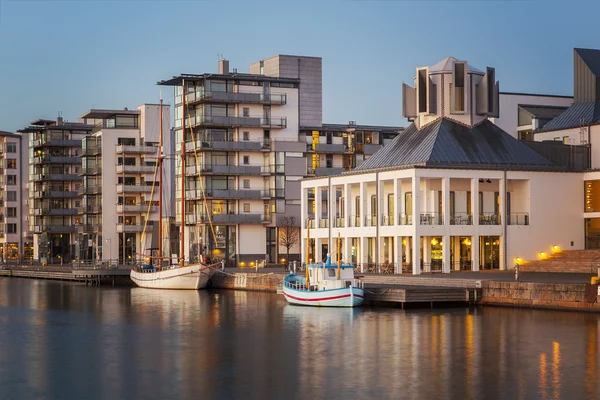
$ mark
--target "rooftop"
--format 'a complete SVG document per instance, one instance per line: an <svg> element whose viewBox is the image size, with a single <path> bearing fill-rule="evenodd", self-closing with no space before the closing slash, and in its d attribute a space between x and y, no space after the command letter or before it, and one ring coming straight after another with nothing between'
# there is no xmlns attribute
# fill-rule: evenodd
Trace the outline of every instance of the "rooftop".
<svg viewBox="0 0 600 400"><path fill-rule="evenodd" d="M584 125L596 125L600 123L600 101L590 101L574 104L558 116L546 124L536 132L543 132L568 129L580 127Z"/></svg>
<svg viewBox="0 0 600 400"><path fill-rule="evenodd" d="M178 76L174 76L170 79L158 81L156 85L173 86L180 86L184 80L189 81L198 81L209 78L236 80L266 81L275 82L297 83L301 81L297 78L293 78L277 77L255 74L232 72L234 73L222 74L209 73L199 74L182 74Z"/></svg>
<svg viewBox="0 0 600 400"><path fill-rule="evenodd" d="M525 111L530 114L535 118L545 120L552 119L557 117L570 107L563 106L553 106L535 105L519 104L519 108L523 109Z"/></svg>
<svg viewBox="0 0 600 400"><path fill-rule="evenodd" d="M141 111L137 110L129 110L125 108L121 110L101 109L92 109L81 115L80 118L85 119L104 119L112 117L118 115L139 115Z"/></svg>
<svg viewBox="0 0 600 400"><path fill-rule="evenodd" d="M445 58L437 63L433 65L428 67L429 73L438 72L452 72L454 63L462 61L450 56ZM484 74L482 71L468 64L467 65L467 71L475 73Z"/></svg>
<svg viewBox="0 0 600 400"><path fill-rule="evenodd" d="M324 123L319 127L312 127L308 126L299 128L302 130L330 131L339 132L346 132L350 130L367 131L390 132L399 132L405 129L405 127L391 126L364 125L337 124L328 124Z"/></svg>
<svg viewBox="0 0 600 400"><path fill-rule="evenodd" d="M593 49L589 49L575 48L574 51L578 53L581 58L585 63L593 74L597 77L600 77L600 50Z"/></svg>

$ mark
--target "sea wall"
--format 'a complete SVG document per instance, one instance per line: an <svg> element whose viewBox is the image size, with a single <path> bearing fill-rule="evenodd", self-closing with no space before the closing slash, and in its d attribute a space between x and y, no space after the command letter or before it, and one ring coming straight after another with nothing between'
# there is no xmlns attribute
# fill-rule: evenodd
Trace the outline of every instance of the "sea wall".
<svg viewBox="0 0 600 400"><path fill-rule="evenodd" d="M484 281L482 284L482 296L479 304L514 306L519 307L542 308L597 311L600 311L600 307L598 303L598 285L584 284L561 284L539 283L509 282L502 282Z"/></svg>
<svg viewBox="0 0 600 400"><path fill-rule="evenodd" d="M286 274L282 273L246 273L224 274L217 271L211 278L211 284L213 288L222 289L229 289L266 292L277 292L277 288L281 286L283 278Z"/></svg>

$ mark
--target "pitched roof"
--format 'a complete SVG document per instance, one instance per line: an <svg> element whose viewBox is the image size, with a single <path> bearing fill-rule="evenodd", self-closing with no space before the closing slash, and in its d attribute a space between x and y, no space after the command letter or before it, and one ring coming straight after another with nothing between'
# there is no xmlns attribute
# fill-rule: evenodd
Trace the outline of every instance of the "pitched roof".
<svg viewBox="0 0 600 400"><path fill-rule="evenodd" d="M437 63L433 65L428 68L429 73L436 72L441 72L443 71L452 72L454 63L460 61L455 58L450 56L445 58ZM467 65L467 70L470 72L480 73L483 74L483 72L476 68L468 64Z"/></svg>
<svg viewBox="0 0 600 400"><path fill-rule="evenodd" d="M570 107L564 106L553 106L533 105L519 104L519 107L527 112L537 119L544 119L542 120L552 119L557 117Z"/></svg>
<svg viewBox="0 0 600 400"><path fill-rule="evenodd" d="M511 170L532 169L556 170L555 166L549 161L505 132L499 127L487 120L471 129L444 118L424 127L420 130L413 124L380 150L357 167L356 170L365 170L406 166L452 167L460 168L506 168Z"/></svg>
<svg viewBox="0 0 600 400"><path fill-rule="evenodd" d="M590 49L575 48L575 50L591 71L596 77L600 77L600 50Z"/></svg>
<svg viewBox="0 0 600 400"><path fill-rule="evenodd" d="M561 130L579 127L583 125L594 125L600 123L600 101L588 101L590 102L585 102L574 104L558 116L546 124L540 129L536 132L541 132Z"/></svg>

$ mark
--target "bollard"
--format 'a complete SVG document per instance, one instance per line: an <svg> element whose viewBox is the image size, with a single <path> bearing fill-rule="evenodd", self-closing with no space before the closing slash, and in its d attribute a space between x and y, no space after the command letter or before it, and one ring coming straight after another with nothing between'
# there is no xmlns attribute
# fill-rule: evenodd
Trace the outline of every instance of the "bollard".
<svg viewBox="0 0 600 400"><path fill-rule="evenodd" d="M519 266L520 265L516 264L514 270L515 268L515 281L519 282Z"/></svg>
<svg viewBox="0 0 600 400"><path fill-rule="evenodd" d="M225 268L225 262L223 259L221 262L221 268L223 272Z"/></svg>
<svg viewBox="0 0 600 400"><path fill-rule="evenodd" d="M293 271L295 275L296 273L296 267L297 269L296 265L296 261L293 261Z"/></svg>
<svg viewBox="0 0 600 400"><path fill-rule="evenodd" d="M255 265L255 271L258 272L259 264L259 260L256 260Z"/></svg>

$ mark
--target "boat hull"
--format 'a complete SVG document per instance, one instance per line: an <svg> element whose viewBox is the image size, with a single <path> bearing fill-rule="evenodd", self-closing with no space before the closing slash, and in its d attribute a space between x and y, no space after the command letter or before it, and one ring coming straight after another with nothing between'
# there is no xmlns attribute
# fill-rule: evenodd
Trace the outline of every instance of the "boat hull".
<svg viewBox="0 0 600 400"><path fill-rule="evenodd" d="M162 289L196 290L205 288L212 273L212 271L203 265L192 265L179 268L164 269L156 272L143 272L132 270L130 276L132 281L138 286L143 288Z"/></svg>
<svg viewBox="0 0 600 400"><path fill-rule="evenodd" d="M298 290L283 286L283 293L288 303L292 304L309 306L330 307L354 307L361 306L364 302L364 291L362 288L352 287L337 289L314 291Z"/></svg>

